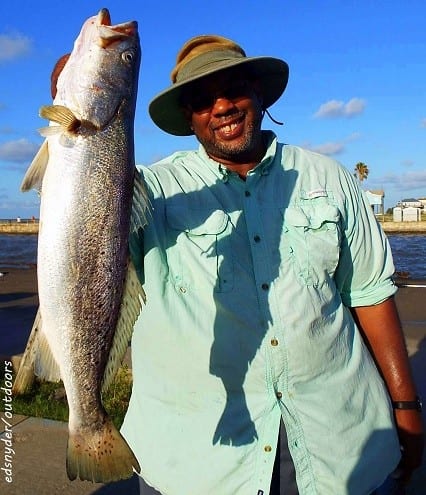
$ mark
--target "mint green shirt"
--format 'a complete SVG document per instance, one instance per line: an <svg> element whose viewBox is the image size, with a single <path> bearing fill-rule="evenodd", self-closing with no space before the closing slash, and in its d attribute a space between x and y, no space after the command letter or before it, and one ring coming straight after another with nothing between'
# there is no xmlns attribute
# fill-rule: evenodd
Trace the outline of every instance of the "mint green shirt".
<svg viewBox="0 0 426 495"><path fill-rule="evenodd" d="M131 253L148 298L134 331L132 343L133 391L122 432L138 458L145 481L165 495L268 495L276 450L280 418L284 420L300 495L366 494L378 487L399 462L399 447L387 391L347 307L374 305L392 296L396 290L391 278L394 269L389 246L362 192L349 172L332 159L292 146L279 144L271 132L263 133L270 144L263 161L242 180L208 157L204 150L177 153L148 168L141 168L152 202L152 215L144 232L131 235Z"/></svg>

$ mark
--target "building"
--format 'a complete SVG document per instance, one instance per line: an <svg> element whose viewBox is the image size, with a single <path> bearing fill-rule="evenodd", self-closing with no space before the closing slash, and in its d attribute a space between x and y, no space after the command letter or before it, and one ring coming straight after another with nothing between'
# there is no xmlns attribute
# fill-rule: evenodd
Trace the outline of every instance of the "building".
<svg viewBox="0 0 426 495"><path fill-rule="evenodd" d="M369 202L372 207L375 214L384 214L384 199L385 195L383 190L366 190L365 193L369 201Z"/></svg>
<svg viewBox="0 0 426 495"><path fill-rule="evenodd" d="M424 214L426 211L426 199L424 196L423 198L419 198L418 200L422 205L423 210L422 210Z"/></svg>
<svg viewBox="0 0 426 495"><path fill-rule="evenodd" d="M403 208L411 207L418 208L423 208L424 204L421 200L413 198L408 198L402 200L398 202L397 206L399 206ZM425 202L426 204L426 199L424 199Z"/></svg>

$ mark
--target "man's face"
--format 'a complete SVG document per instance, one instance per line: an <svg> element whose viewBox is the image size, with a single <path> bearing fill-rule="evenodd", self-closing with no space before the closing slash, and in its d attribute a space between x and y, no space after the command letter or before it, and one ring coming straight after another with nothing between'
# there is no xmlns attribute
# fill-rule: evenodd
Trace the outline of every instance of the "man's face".
<svg viewBox="0 0 426 495"><path fill-rule="evenodd" d="M262 103L260 92L257 84L243 76L229 73L216 74L193 85L184 97L184 105L187 116L197 138L204 147L210 157L223 164L240 164L255 161L260 161L264 152L261 135Z"/></svg>

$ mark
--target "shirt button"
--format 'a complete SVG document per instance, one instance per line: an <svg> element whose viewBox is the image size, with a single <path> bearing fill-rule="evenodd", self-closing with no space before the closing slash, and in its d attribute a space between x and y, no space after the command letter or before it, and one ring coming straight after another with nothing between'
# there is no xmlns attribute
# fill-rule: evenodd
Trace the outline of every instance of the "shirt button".
<svg viewBox="0 0 426 495"><path fill-rule="evenodd" d="M262 289L266 291L267 290L269 289L269 284L265 283L264 282L261 286Z"/></svg>
<svg viewBox="0 0 426 495"><path fill-rule="evenodd" d="M245 196L248 197L252 196L251 195L250 191L246 190L245 192Z"/></svg>
<svg viewBox="0 0 426 495"><path fill-rule="evenodd" d="M253 238L256 243L260 242L261 239L259 235L255 235L254 238Z"/></svg>
<svg viewBox="0 0 426 495"><path fill-rule="evenodd" d="M277 398L280 399L282 398L282 393L281 392L277 392L276 395Z"/></svg>
<svg viewBox="0 0 426 495"><path fill-rule="evenodd" d="M274 338L270 340L272 341L270 342L272 346L278 346L278 340Z"/></svg>
<svg viewBox="0 0 426 495"><path fill-rule="evenodd" d="M270 452L272 451L272 447L270 445L266 445L264 448L265 453L266 452Z"/></svg>

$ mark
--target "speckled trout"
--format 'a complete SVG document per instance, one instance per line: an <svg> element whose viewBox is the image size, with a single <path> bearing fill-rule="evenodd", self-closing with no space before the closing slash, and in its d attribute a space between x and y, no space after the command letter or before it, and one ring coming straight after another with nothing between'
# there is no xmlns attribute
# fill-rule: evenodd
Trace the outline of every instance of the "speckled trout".
<svg viewBox="0 0 426 495"><path fill-rule="evenodd" d="M130 333L141 306L143 292L129 267L128 240L131 223L132 200L135 183L133 130L140 59L140 48L137 23L133 21L111 26L109 11L105 8L85 22L70 55L58 77L53 105L41 107L40 115L51 122L40 132L47 138L26 173L21 189L41 188L40 224L38 250L39 316L41 321L37 347L41 356L40 374L52 379L56 363L65 387L69 408L69 436L67 450L67 471L69 478L105 482L126 478L140 469L135 456L106 413L101 400L102 391L109 383L127 346Z"/></svg>

